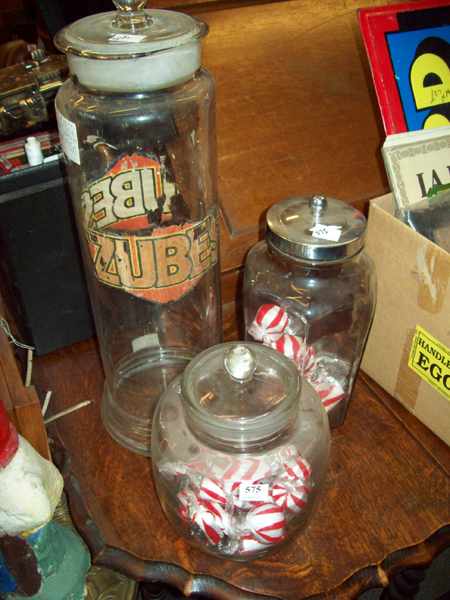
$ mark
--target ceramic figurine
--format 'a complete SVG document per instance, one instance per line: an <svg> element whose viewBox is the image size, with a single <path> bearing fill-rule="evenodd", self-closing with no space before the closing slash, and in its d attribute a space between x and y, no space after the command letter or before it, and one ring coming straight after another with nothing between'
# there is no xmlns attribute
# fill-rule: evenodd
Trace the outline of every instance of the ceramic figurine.
<svg viewBox="0 0 450 600"><path fill-rule="evenodd" d="M10 600L29 598L40 600L83 600L85 593L85 578L90 565L89 553L80 539L71 529L51 521L62 494L63 482L62 476L53 464L41 457L27 441L16 433L0 400L0 596Z"/></svg>

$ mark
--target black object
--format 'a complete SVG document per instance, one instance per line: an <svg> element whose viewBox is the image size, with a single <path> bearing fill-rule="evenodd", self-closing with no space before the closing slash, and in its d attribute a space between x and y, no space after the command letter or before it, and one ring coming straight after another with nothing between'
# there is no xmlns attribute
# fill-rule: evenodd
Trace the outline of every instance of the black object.
<svg viewBox="0 0 450 600"><path fill-rule="evenodd" d="M24 342L35 346L37 354L44 354L69 344L94 336L94 330L82 265L78 239L63 166L60 161L23 169L0 177L0 285L7 304L13 314Z"/></svg>

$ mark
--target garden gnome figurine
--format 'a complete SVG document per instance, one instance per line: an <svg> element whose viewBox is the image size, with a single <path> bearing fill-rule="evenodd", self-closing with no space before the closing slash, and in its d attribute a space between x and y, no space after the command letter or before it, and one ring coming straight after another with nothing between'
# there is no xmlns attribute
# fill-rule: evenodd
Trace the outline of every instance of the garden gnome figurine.
<svg viewBox="0 0 450 600"><path fill-rule="evenodd" d="M29 598L39 600L83 600L85 593L85 578L90 565L89 553L74 530L51 521L62 494L63 482L61 475L54 465L40 456L24 438L19 435L10 421L0 399L0 597L10 600Z"/></svg>

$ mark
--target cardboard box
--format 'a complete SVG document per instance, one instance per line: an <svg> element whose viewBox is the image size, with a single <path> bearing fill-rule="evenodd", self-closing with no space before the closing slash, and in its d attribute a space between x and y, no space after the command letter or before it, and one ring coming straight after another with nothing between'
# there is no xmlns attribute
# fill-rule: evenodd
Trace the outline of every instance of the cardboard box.
<svg viewBox="0 0 450 600"><path fill-rule="evenodd" d="M377 302L375 316L361 365L362 369L449 445L450 441L450 255L394 217L394 203L392 194L372 200L370 207L366 249L375 263L378 281Z"/></svg>

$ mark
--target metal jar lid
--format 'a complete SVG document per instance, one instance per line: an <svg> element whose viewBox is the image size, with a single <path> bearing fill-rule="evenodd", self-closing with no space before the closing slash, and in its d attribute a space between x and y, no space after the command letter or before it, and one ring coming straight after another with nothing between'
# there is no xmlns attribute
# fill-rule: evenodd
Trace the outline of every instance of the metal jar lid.
<svg viewBox="0 0 450 600"><path fill-rule="evenodd" d="M362 213L350 205L338 200L320 195L315 195L311 197L294 197L286 199L274 205L269 209L266 219L267 224L266 239L269 245L278 251L300 261L325 263L342 261L353 256L360 251L363 246L366 227L366 219Z"/></svg>
<svg viewBox="0 0 450 600"><path fill-rule="evenodd" d="M206 24L186 14L166 10L144 10L145 0L113 0L118 10L96 14L80 19L61 30L55 37L55 46L67 54L70 69L84 85L93 89L117 91L140 91L158 89L175 85L184 81L192 75L200 66L200 39L206 35L208 29Z"/></svg>

